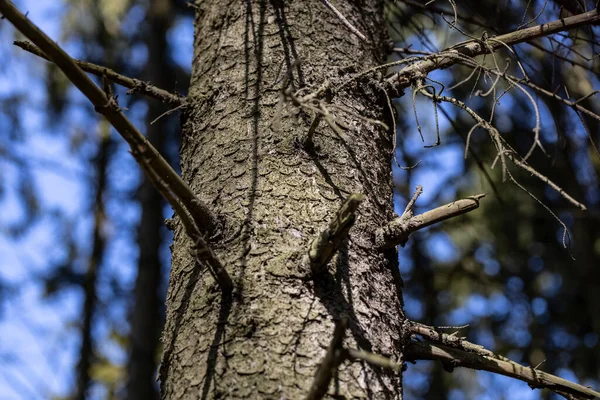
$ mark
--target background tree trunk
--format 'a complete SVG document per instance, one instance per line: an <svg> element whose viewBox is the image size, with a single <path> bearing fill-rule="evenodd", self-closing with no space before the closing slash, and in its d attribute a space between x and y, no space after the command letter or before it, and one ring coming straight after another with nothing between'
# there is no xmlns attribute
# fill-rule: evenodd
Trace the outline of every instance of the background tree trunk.
<svg viewBox="0 0 600 400"><path fill-rule="evenodd" d="M303 87L302 96L317 89L324 81L337 82L383 62L387 46L382 1L340 2L337 6L350 22L370 39L367 44L351 33L320 1L245 1L210 0L196 3L195 48L189 99L191 103L184 114L181 159L183 176L200 196L222 217L223 227L211 244L236 283L232 296L223 296L210 274L195 263L191 244L180 224L176 224L160 380L164 398L304 398L332 336L334 321L346 315L349 319L347 344L401 359L403 313L396 252L379 253L373 247L373 232L392 217L391 145L391 132L338 115L346 137L342 140L322 122L311 143L306 136L314 116L297 110L289 103L282 110L280 92L289 75L293 92ZM312 240L326 227L345 198L352 193L366 194L357 222L324 275L311 280L302 266ZM401 376L357 363L342 365L328 391L349 398L401 398ZM370 83L360 81L334 96L332 102L372 119L382 119L386 110L380 89Z"/></svg>
<svg viewBox="0 0 600 400"><path fill-rule="evenodd" d="M130 337L131 347L127 367L127 400L158 398L156 381L157 361L157 351L164 320L164 308L161 301L164 297L163 278L163 269L160 252L163 241L163 199L145 176L138 190L142 211L138 234L139 256L133 306L131 314L131 328ZM151 0L147 11L146 42L148 53L148 61L145 68L145 80L164 88L173 87L175 74L170 63L166 36L172 19L170 2L166 0ZM148 111L146 119L146 130L148 138L161 153L166 154L169 125L168 118L160 118L152 124L152 121L169 109L164 105L154 101L148 101Z"/></svg>

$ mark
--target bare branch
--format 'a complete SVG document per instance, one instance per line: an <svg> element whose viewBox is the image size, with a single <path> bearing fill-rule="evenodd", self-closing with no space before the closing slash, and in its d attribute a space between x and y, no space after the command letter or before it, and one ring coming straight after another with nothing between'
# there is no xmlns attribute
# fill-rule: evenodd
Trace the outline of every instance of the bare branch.
<svg viewBox="0 0 600 400"><path fill-rule="evenodd" d="M308 394L305 400L321 400L327 392L331 380L339 365L345 360L345 352L343 346L343 341L348 324L348 320L344 316L336 325L334 331L333 336L326 354L316 372L312 385Z"/></svg>
<svg viewBox="0 0 600 400"><path fill-rule="evenodd" d="M410 341L404 348L404 361L431 360L440 360L450 373L455 367L463 367L491 372L511 377L526 382L533 388L546 388L567 398L586 399L595 399L600 393L589 388L541 371L536 368L526 367L504 357L497 355L481 346L468 342L457 336L440 333L434 328L410 321L408 325L410 331L439 343ZM311 394L319 376L320 397L307 397L311 399L320 399L326 392L333 372L344 359L363 361L373 366L400 372L404 370L402 364L383 356L377 354L355 349L342 349L343 334L338 324L332 341L327 354L317 373ZM325 370L325 364L330 368Z"/></svg>
<svg viewBox="0 0 600 400"><path fill-rule="evenodd" d="M53 62L63 71L68 78L94 105L96 111L102 114L130 145L132 154L146 175L179 215L196 246L205 250L202 254L202 260L207 262L223 290L230 290L232 286L230 277L203 240L202 232L212 232L217 225L216 218L196 196L188 185L183 181L154 147L135 127L125 116L121 111L115 99L110 93L99 88L74 61L71 57L13 6L9 0L0 0L0 12L7 19L20 31L27 37ZM189 220L190 216L193 223Z"/></svg>
<svg viewBox="0 0 600 400"><path fill-rule="evenodd" d="M130 145L132 153L147 175L149 174L148 168L152 169L164 180L175 195L188 209L200 229L210 233L216 226L216 219L204 204L199 201L189 186L183 181L154 147L125 116L120 110L114 99L107 96L105 92L92 82L90 78L81 70L71 57L13 6L9 0L0 0L0 11L3 15L7 19L49 57L63 72L76 87L91 101L97 111L103 115ZM148 161L143 163L140 157L145 157Z"/></svg>
<svg viewBox="0 0 600 400"><path fill-rule="evenodd" d="M417 185L415 192L405 208L405 209L401 217L407 218L411 218L414 214L414 206L419 196L423 193L423 189L421 185Z"/></svg>
<svg viewBox="0 0 600 400"><path fill-rule="evenodd" d="M409 331L439 343L412 341L404 347L404 361L431 360L439 360L443 362L446 369L450 371L456 367L465 367L478 370L483 370L511 377L526 382L533 388L546 388L556 393L569 398L586 399L596 398L600 393L586 387L530 367L526 367L504 357L497 355L481 346L466 341L459 337L438 332L435 328L413 322L409 322ZM350 360L359 360L364 361L373 366L401 372L403 368L402 364L380 355L360 350L350 349L345 349L345 357Z"/></svg>
<svg viewBox="0 0 600 400"><path fill-rule="evenodd" d="M527 44L537 49L554 57L572 65L572 66L576 65L581 67L591 72L594 72L593 66L588 65L575 59L573 59L563 56L556 51L554 51L547 49L543 46L539 44L534 41L528 41ZM586 57L586 61L590 61L592 60Z"/></svg>
<svg viewBox="0 0 600 400"><path fill-rule="evenodd" d="M194 247L196 260L200 263L204 263L208 265L210 270L223 293L230 293L233 288L233 282L222 263L216 255L203 237L198 235Z"/></svg>
<svg viewBox="0 0 600 400"><path fill-rule="evenodd" d="M363 361L373 366L386 369L390 369L398 372L402 372L403 368L402 364L394 361L386 357L373 353L361 350L351 349L346 349L346 358L350 360L358 360Z"/></svg>
<svg viewBox="0 0 600 400"><path fill-rule="evenodd" d="M74 59L75 63L82 69L87 72L91 73L100 77L105 77L122 86L129 88L131 92L139 93L156 99L162 102L176 106L182 105L185 101L184 97L167 91L137 79L127 77L116 72L109 68L84 61ZM13 44L28 52L52 62L52 60L46 54L33 44L27 41L20 41L16 40Z"/></svg>
<svg viewBox="0 0 600 400"><path fill-rule="evenodd" d="M515 362L458 349L439 343L412 341L403 349L406 361L427 360L439 360L443 362L445 367L451 371L454 367L463 367L491 372L514 378L528 383L531 388L546 388L567 398L574 398L569 396L573 396L578 399L593 399L600 396L600 393L586 387L530 367L526 367Z"/></svg>
<svg viewBox="0 0 600 400"><path fill-rule="evenodd" d="M464 15L458 14L453 10L449 10L444 8L429 4L432 2L428 2L409 0L398 0L401 2L412 7L421 9L424 11L428 11L433 13L442 15L447 14L454 13L459 20L479 26L483 27L488 28L488 24L483 21L479 19L474 18L468 15Z"/></svg>
<svg viewBox="0 0 600 400"><path fill-rule="evenodd" d="M548 178L529 166L502 138L498 130L480 116L460 100L446 96L437 96L424 92L423 94L435 101L443 101L452 104L465 111L483 128L487 130L498 152L497 159L501 160L503 171L507 172L506 158L514 163L519 167L531 173L543 182L551 187L567 200L582 210L587 210L586 206L576 200L572 197L560 187Z"/></svg>
<svg viewBox="0 0 600 400"><path fill-rule="evenodd" d="M479 194L465 199L461 199L426 212L416 216L412 216L412 212L406 212L400 217L393 220L386 226L377 230L375 234L375 243L378 248L383 249L390 248L399 245L404 245L408 239L410 234L418 230L439 222L461 215L476 209L479 207L479 200L487 194Z"/></svg>
<svg viewBox="0 0 600 400"><path fill-rule="evenodd" d="M472 57L490 53L501 47L513 45L559 32L569 30L584 25L590 25L600 23L600 17L596 9L588 12L529 28L489 38L488 40L470 40L453 46L439 53L423 57L421 61L416 62L395 73L385 80L399 93L405 88L410 86L415 77L426 75L434 70L447 68L459 62L457 55Z"/></svg>
<svg viewBox="0 0 600 400"><path fill-rule="evenodd" d="M466 351L478 354L485 356L497 358L503 360L510 361L510 360L502 356L496 354L482 346L467 341L462 337L456 335L456 331L450 335L439 331L439 328L425 325L411 321L410 320L409 327L410 332L421 336L430 340L454 347Z"/></svg>
<svg viewBox="0 0 600 400"><path fill-rule="evenodd" d="M600 116L592 111L578 104L582 100L598 93L598 91L594 91L583 97L583 98L576 101L571 101L564 98L555 93L541 87L535 84L526 78L519 78L500 71L494 70L496 69L477 66L490 73L504 78L509 82L515 85L524 85L543 95L556 100L572 108L576 111L579 111L600 122ZM465 61L464 65L474 66L466 62Z"/></svg>
<svg viewBox="0 0 600 400"><path fill-rule="evenodd" d="M213 277L218 284L223 293L230 293L233 288L233 282L221 262L212 250L202 235L200 230L185 208L168 187L167 183L153 170L149 168L148 178L174 209L175 213L179 216L187 236L191 238L194 243L194 255L197 262L206 264Z"/></svg>
<svg viewBox="0 0 600 400"><path fill-rule="evenodd" d="M309 252L310 263L313 274L317 275L321 273L329 261L333 256L355 221L355 215L359 205L366 197L361 194L351 194L344 202L330 223L327 229L322 232L318 237L313 240Z"/></svg>

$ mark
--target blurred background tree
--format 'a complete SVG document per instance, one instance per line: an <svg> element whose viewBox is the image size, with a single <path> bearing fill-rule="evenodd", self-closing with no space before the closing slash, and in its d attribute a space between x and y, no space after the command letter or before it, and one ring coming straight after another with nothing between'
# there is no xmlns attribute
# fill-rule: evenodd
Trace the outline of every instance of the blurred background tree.
<svg viewBox="0 0 600 400"><path fill-rule="evenodd" d="M53 397L157 399L156 369L160 354L159 339L162 328L171 236L164 226L164 219L171 216L159 194L143 179L125 145L110 132L110 126L93 112L55 66L10 48L12 32L3 28L3 53L15 56L3 59L2 77L5 81L0 120L4 133L0 140L2 202L11 212L3 213L2 228L3 275L1 292L6 312L3 330L6 334L0 353L8 362L3 364L6 392L0 397L45 398ZM183 1L89 1L76 1L17 4L45 20L44 29L55 34L74 56L153 83L172 92L185 93L191 61L192 13ZM115 88L122 106L127 108L154 144L174 166L178 167L179 128L176 114L160 116L169 110L167 106L140 96L131 96L120 88ZM9 82L18 64L40 79L32 82ZM38 313L46 313L51 321L41 322ZM50 379L31 380L35 376L55 375ZM33 342L37 351L26 352ZM39 359L46 359L47 365L39 366ZM23 330L31 336L23 342ZM21 344L11 345L11 337ZM18 381L10 377L23 374Z"/></svg>
<svg viewBox="0 0 600 400"><path fill-rule="evenodd" d="M156 374L171 238L162 221L172 213L142 177L125 144L116 138L108 125L98 118L54 66L11 46L13 31L0 22L0 54L12 55L0 59L0 223L0 332L0 398L157 398ZM475 122L465 113L446 104L437 105L441 144L433 149L422 146L435 143L436 125L431 100L416 95L415 107L426 141L421 143L410 93L394 102L398 111L397 162L412 169L395 168L397 211L401 211L418 183L426 190L417 203L430 208L471 194L490 192L480 210L413 235L400 254L408 317L430 325L463 326L459 333L513 359L565 377L598 387L600 274L594 267L600 261L598 156L599 121L525 87L535 101L519 90L465 65L431 73L430 78L454 84L443 92L462 100L482 116L496 115L493 121L511 146L524 155L532 145L537 111L541 118L540 144L528 162L589 208L580 212L536 178L520 171L512 171L517 181L561 219L572 234L564 249L562 226L548 210L511 182L502 182L501 166L491 167L496 151L483 129L470 132ZM72 55L148 81L164 89L185 94L191 62L193 12L184 1L152 0L144 1L88 0L60 2L16 2L22 10L29 10L45 31L59 40ZM397 50L391 57L397 59L415 51L433 52L473 37L503 33L592 9L596 4L573 1L461 1L455 13L454 2L396 0L387 7L391 37ZM586 27L523 44L487 57L485 65L501 64L510 74L524 77L515 60L519 60L530 82L573 101L591 93L598 83L597 27ZM437 363L420 363L409 368L404 380L406 399L551 398L550 393L530 390L527 385L481 372L459 370L447 375ZM163 115L169 107L115 87L121 105L174 166L178 166L179 122L176 113ZM598 114L597 97L591 96L577 103Z"/></svg>
<svg viewBox="0 0 600 400"><path fill-rule="evenodd" d="M541 120L540 139L546 153L536 149L527 162L587 206L587 212L577 210L562 197L530 174L514 170L515 179L562 220L572 234L565 250L563 243L564 229L547 209L510 181L503 183L500 164L491 168L497 152L483 129L471 131L475 123L469 115L447 104L438 104L441 146L433 149L424 148L417 133L411 96L407 95L395 103L399 114L398 157L408 167L422 160L416 168L406 171L398 168L395 175L397 192L405 201L417 183L423 185L425 192L420 201L428 208L480 192L490 193L480 210L417 234L400 253L408 316L430 325L470 325L459 331L471 340L522 362L570 379L581 378L585 384L597 385L599 378L598 316L600 271L595 267L600 259L598 170L600 166L597 144L600 140L599 121L524 86L534 101L521 91L507 84L472 68L457 65L450 70L438 71L429 77L455 87L446 87L445 94L462 100L485 119L494 112L493 122L512 147L524 155L532 145L537 109ZM429 6L408 0L390 6L391 35L400 52L394 57L405 57L410 50L436 51L468 39L463 32L479 39L485 33L491 36L539 24L570 15L571 8L588 11L596 6L590 2L529 1L525 2L458 1L458 18L454 30L451 3L435 2ZM510 74L524 77L515 60L520 61L529 82L572 101L592 93L590 97L578 103L597 115L600 107L593 88L598 87L598 28L589 26L512 47L513 55L504 50L486 58L489 68L496 62ZM479 372L460 370L450 375L443 372L441 365L432 363L411 369L405 379L408 398L552 398L548 392L517 393L506 380ZM423 123L426 145L435 142L435 121L431 117ZM425 115L432 115L432 102L417 98L416 106L422 122ZM469 132L468 153L464 148Z"/></svg>

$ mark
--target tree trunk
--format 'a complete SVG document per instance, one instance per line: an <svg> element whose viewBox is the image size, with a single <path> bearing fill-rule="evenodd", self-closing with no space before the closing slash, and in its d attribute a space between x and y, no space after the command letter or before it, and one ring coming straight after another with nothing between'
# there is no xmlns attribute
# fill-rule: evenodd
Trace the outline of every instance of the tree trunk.
<svg viewBox="0 0 600 400"><path fill-rule="evenodd" d="M258 1L204 0L196 3L195 46L189 105L183 116L181 159L183 175L202 200L209 204L224 222L211 245L236 284L232 295L223 295L208 270L196 264L191 243L178 222L176 226L160 375L163 398L271 398L304 399L333 334L334 322L345 316L350 321L345 346L381 353L401 361L403 312L396 251L381 253L374 248L373 232L392 218L391 133L378 126L366 124L329 106L344 131L343 141L324 121L308 139L313 114L281 101L281 87L289 82L293 92L304 87L300 95L307 95L328 80L333 86L358 72L383 63L387 45L382 1L353 1L335 2L340 12L369 39L368 43L355 36L321 1ZM367 195L359 210L357 221L324 274L312 278L303 266L312 240L325 229L345 198L353 192ZM352 398L401 398L401 375L349 361L341 365L329 387L329 394ZM377 85L360 80L332 96L331 103L368 118L382 120L388 108Z"/></svg>

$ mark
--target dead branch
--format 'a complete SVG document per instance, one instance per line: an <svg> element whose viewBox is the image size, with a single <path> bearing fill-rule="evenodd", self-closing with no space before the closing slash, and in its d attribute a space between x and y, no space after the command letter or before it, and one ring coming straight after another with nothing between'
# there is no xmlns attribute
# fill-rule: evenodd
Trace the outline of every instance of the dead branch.
<svg viewBox="0 0 600 400"><path fill-rule="evenodd" d="M201 203L188 185L177 174L151 144L124 115L119 109L114 99L109 98L103 90L93 83L90 79L64 51L21 13L8 0L0 0L0 13L35 44L62 70L69 79L92 103L97 111L104 115L111 124L131 146L132 152L138 163L143 164L139 159L142 155L148 159L147 168L151 168L166 181L170 188L188 209L200 228L210 232L216 226L216 218L211 214L206 206Z"/></svg>
<svg viewBox="0 0 600 400"><path fill-rule="evenodd" d="M518 155L515 150L510 147L503 139L497 129L491 125L491 123L485 120L463 102L457 99L446 96L439 95L435 96L423 91L423 95L430 98L434 101L441 101L450 103L465 111L483 128L487 130L495 146L498 154L496 160L501 160L504 173L508 172L507 171L506 159L510 160L519 167L534 175L540 180L545 183L557 192L564 198L572 204L582 210L587 210L586 206L575 199L547 177L528 165L525 160ZM558 220L564 225L562 221Z"/></svg>
<svg viewBox="0 0 600 400"><path fill-rule="evenodd" d="M510 360L502 356L496 354L482 346L466 341L465 338L457 335L457 331L451 334L447 334L439 331L441 328L424 325L416 322L410 321L408 325L410 332L421 336L432 341L439 342L439 343L484 356L492 357L507 361L511 361Z"/></svg>
<svg viewBox="0 0 600 400"><path fill-rule="evenodd" d="M596 10L588 12L529 28L481 40L470 40L453 46L438 53L423 57L421 60L410 65L388 77L386 81L400 94L405 88L409 87L416 76L422 76L426 75L434 70L447 68L457 63L459 59L457 55L473 57L494 52L501 47L514 45L556 33L576 28L580 26L600 23L600 16Z"/></svg>
<svg viewBox="0 0 600 400"><path fill-rule="evenodd" d="M593 64L592 66L584 64L584 63L574 59L563 56L557 52L552 50L547 49L543 46L539 44L534 41L531 41L526 43L539 50L556 58L574 66L578 66L587 70L594 73ZM594 60L590 58L586 57L584 59L589 62Z"/></svg>
<svg viewBox="0 0 600 400"><path fill-rule="evenodd" d="M358 207L365 198L363 194L351 194L344 202L334 217L329 224L328 228L321 232L319 236L314 239L309 250L309 257L312 271L315 276L322 273L328 262L333 256L347 235L355 220Z"/></svg>
<svg viewBox="0 0 600 400"><path fill-rule="evenodd" d="M443 362L445 369L450 372L457 367L463 367L495 373L526 382L532 388L545 388L570 399L593 399L600 396L600 393L586 387L531 367L526 367L504 357L497 355L481 346L466 341L456 336L439 333L436 328L430 327L409 321L408 325L411 332L433 340L433 342L421 342L411 341L404 348L404 361L413 362L419 360L439 360ZM338 324L326 356L317 373L310 393L315 393L314 389L318 382L320 389L317 393L320 397L307 397L307 399L320 399L326 392L333 373L345 358L352 361L363 361L373 366L400 372L404 370L403 364L377 354L355 349L342 348L343 332Z"/></svg>
<svg viewBox="0 0 600 400"><path fill-rule="evenodd" d="M214 253L211 248L202 235L194 220L190 217L189 213L169 188L167 184L153 169L149 168L148 178L152 183L166 199L180 219L187 235L194 242L194 254L196 262L200 264L204 263L209 266L208 270L218 284L223 293L230 293L233 288L233 282L219 259Z"/></svg>
<svg viewBox="0 0 600 400"><path fill-rule="evenodd" d="M343 346L343 342L348 323L347 318L342 318L335 326L333 336L326 354L317 370L312 384L308 394L305 400L321 400L327 392L330 382L338 367L345 360L345 354Z"/></svg>
<svg viewBox="0 0 600 400"><path fill-rule="evenodd" d="M491 372L517 379L526 382L532 388L546 388L567 398L586 399L592 399L600 397L600 393L586 387L536 369L531 367L526 367L515 362L484 355L455 348L440 343L411 341L404 349L404 356L407 361L428 360L440 360L449 371L457 367L463 367Z"/></svg>
<svg viewBox="0 0 600 400"><path fill-rule="evenodd" d="M322 119L326 122L340 140L347 141L347 137L339 126L346 127L345 123L331 113L330 108L335 108L359 120L372 125L379 126L386 130L390 129L384 122L365 117L354 111L346 107L330 103L330 82L324 81L318 89L304 96L299 96L306 88L300 89L294 93L290 88L284 89L281 92L283 100L288 100L295 106L307 112L311 112L315 114L315 118L309 129L307 137L308 143L312 142L312 138L319 123ZM278 119L280 115L275 118L273 123L276 129Z"/></svg>
<svg viewBox="0 0 600 400"><path fill-rule="evenodd" d="M140 80L122 75L109 68L98 65L88 62L74 59L73 61L83 70L100 77L105 77L114 82L122 86L129 88L131 92L139 93L156 99L160 101L175 106L181 106L185 101L184 97L167 91ZM13 44L28 52L52 62L48 56L31 42L16 40Z"/></svg>
<svg viewBox="0 0 600 400"><path fill-rule="evenodd" d="M489 26L483 21L479 19L474 18L466 14L458 14L453 10L449 10L445 8L438 7L434 4L429 4L432 2L426 2L410 0L399 0L399 2L403 3L412 7L422 9L423 11L427 11L431 12L435 14L445 15L449 14L454 13L459 20L464 21L468 23L489 29Z"/></svg>
<svg viewBox="0 0 600 400"><path fill-rule="evenodd" d="M393 370L397 372L402 372L404 369L401 363L396 362L386 357L373 353L361 350L351 349L345 349L346 358L353 361L359 360L376 367Z"/></svg>
<svg viewBox="0 0 600 400"><path fill-rule="evenodd" d="M422 187L417 185L417 191L407 206L402 216L391 221L384 227L377 230L375 234L375 243L378 248L385 249L399 245L404 246L408 239L411 233L431 225L466 213L479 208L479 200L487 194L476 195L465 199L461 199L426 212L417 216L413 216L413 206L416 199L422 192Z"/></svg>
<svg viewBox="0 0 600 400"><path fill-rule="evenodd" d="M217 224L216 218L209 210L207 206L198 199L191 189L177 174L160 154L152 145L123 114L118 106L116 99L108 92L99 88L74 61L70 56L13 6L9 0L0 0L0 11L4 18L8 19L17 29L27 37L53 62L58 66L72 83L86 96L95 107L96 111L102 114L130 145L132 154L146 175L184 221L191 218L194 223L187 222L186 230L194 230L193 238L197 244L200 240L204 247L208 247L204 241L202 234L214 231ZM231 289L232 284L229 276L222 266L205 256L204 257L223 290Z"/></svg>
<svg viewBox="0 0 600 400"><path fill-rule="evenodd" d="M585 98L588 98L598 93L598 91L594 91L585 96L581 99L574 101L569 100L555 93L541 87L535 84L525 77L523 79L492 68L488 68L480 65L473 65L472 63L465 61L460 61L461 64L474 68L479 68L485 70L486 72L503 78L514 85L523 85L528 87L540 94L558 101L563 104L572 108L576 111L578 111L600 122L600 115L578 104Z"/></svg>

